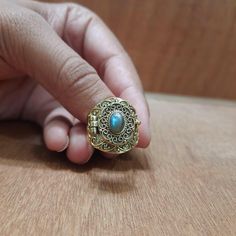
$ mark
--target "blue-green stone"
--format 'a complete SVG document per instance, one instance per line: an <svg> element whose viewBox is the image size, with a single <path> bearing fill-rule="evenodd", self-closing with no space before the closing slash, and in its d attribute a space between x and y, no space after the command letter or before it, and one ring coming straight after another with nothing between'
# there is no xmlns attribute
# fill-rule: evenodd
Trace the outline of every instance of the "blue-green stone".
<svg viewBox="0 0 236 236"><path fill-rule="evenodd" d="M122 114L118 112L114 112L110 117L109 123L110 129L112 133L117 134L121 132L123 130L124 126L124 118Z"/></svg>

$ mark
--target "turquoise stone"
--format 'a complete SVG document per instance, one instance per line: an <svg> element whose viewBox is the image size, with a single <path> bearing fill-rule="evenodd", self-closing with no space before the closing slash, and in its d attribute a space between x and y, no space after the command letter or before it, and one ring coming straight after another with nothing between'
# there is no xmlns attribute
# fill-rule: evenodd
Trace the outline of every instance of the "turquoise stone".
<svg viewBox="0 0 236 236"><path fill-rule="evenodd" d="M122 114L118 112L114 112L110 117L110 119L109 123L110 129L112 133L117 134L121 132L123 130L124 126L124 118Z"/></svg>

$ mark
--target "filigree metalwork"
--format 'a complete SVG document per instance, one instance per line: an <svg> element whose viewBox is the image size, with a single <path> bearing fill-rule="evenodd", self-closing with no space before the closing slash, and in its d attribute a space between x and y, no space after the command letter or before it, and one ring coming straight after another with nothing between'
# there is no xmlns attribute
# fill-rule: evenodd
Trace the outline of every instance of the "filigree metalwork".
<svg viewBox="0 0 236 236"><path fill-rule="evenodd" d="M126 101L120 98L113 97L104 100L95 106L91 111L88 116L88 124L87 128L89 140L93 147L104 152L108 152L118 154L124 153L132 149L138 142L138 127L141 121L138 121L136 112L134 108ZM123 116L124 120L124 124L123 129L118 133L111 132L111 128L109 123L111 115L118 112Z"/></svg>

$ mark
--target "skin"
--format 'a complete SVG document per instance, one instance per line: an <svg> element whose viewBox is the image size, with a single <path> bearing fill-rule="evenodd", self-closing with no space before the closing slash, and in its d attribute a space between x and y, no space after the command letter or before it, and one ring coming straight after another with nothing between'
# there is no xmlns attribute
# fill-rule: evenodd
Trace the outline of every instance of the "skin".
<svg viewBox="0 0 236 236"><path fill-rule="evenodd" d="M140 135L138 147L145 148L150 142L149 119L149 112L140 80L132 62L126 52L113 34L96 14L77 4L52 4L29 1L8 1L0 0L0 106L0 120L11 119L29 120L38 123L43 129L45 143L48 149L55 151L66 151L68 157L72 162L83 164L89 160L94 151L87 139L86 122L89 111L99 102L108 97L115 96L128 100L136 109L141 125L139 129ZM105 154L103 156L112 157L114 156Z"/></svg>

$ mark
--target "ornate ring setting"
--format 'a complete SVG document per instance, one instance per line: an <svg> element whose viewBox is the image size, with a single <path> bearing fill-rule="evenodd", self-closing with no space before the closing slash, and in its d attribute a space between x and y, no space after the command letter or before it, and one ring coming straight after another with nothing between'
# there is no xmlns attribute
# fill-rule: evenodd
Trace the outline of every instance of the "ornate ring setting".
<svg viewBox="0 0 236 236"><path fill-rule="evenodd" d="M96 105L90 112L88 116L88 123L87 128L89 140L92 146L97 149L101 151L106 152L117 154L125 153L135 147L138 142L138 126L140 125L140 121L137 119L137 115L135 109L126 101L120 98L113 97L104 100Z"/></svg>

